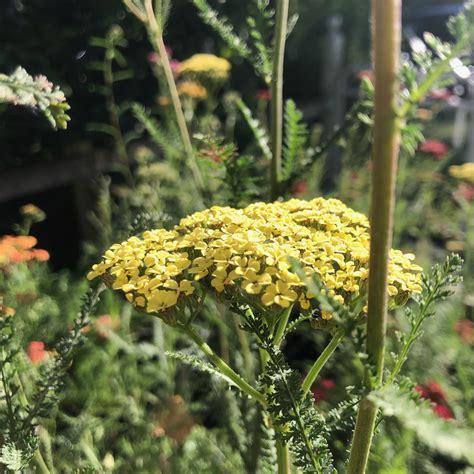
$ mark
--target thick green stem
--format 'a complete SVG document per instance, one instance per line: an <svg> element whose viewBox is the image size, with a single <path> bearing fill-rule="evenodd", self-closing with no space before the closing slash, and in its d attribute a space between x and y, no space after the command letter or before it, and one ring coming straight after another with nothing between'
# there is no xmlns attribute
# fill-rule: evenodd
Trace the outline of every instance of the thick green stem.
<svg viewBox="0 0 474 474"><path fill-rule="evenodd" d="M204 185L202 178L196 159L192 145L184 114L176 84L166 49L163 38L162 30L158 23L153 9L152 0L145 0L146 23L149 29L151 39L160 57L169 91L175 114L177 123L185 151L188 158L188 163L196 183L199 189L203 189Z"/></svg>
<svg viewBox="0 0 474 474"><path fill-rule="evenodd" d="M40 472L44 474L50 474L51 472L45 462L39 449L38 447L34 455L34 461Z"/></svg>
<svg viewBox="0 0 474 474"><path fill-rule="evenodd" d="M222 374L229 378L233 383L245 393L259 402L265 407L266 405L266 401L264 395L258 391L247 382L239 375L225 362L215 354L211 347L201 339L199 335L189 326L183 326L182 330L197 344L200 349Z"/></svg>
<svg viewBox="0 0 474 474"><path fill-rule="evenodd" d="M276 13L276 20L274 42L274 49L272 79L271 90L272 95L271 104L271 141L272 149L271 174L271 196L272 200L277 199L279 194L279 188L282 177L281 169L282 153L283 108L283 74L285 47L287 31L289 0L277 0Z"/></svg>
<svg viewBox="0 0 474 474"><path fill-rule="evenodd" d="M397 100L399 89L398 79L401 33L401 0L372 0L373 31L372 35L375 78L375 110L374 133L372 153L371 239L370 251L367 337L366 350L374 372L366 370L364 381L367 391L381 384L383 375L387 308L387 289L389 254L391 246L393 225L393 215L397 162L399 149L400 129L397 107ZM348 474L363 474L366 470L377 411L377 406L366 397L360 403L348 467Z"/></svg>
<svg viewBox="0 0 474 474"><path fill-rule="evenodd" d="M275 332L274 343L275 347L280 347L282 341L285 335L286 327L287 329L288 322L293 306L294 305L290 305L289 307L284 310L280 316L277 327Z"/></svg>
<svg viewBox="0 0 474 474"><path fill-rule="evenodd" d="M289 451L288 446L284 444L277 440L276 442L278 474L291 474L290 466Z"/></svg>
<svg viewBox="0 0 474 474"><path fill-rule="evenodd" d="M304 393L308 392L322 369L341 341L343 337L343 334L337 334L333 336L330 342L323 351L314 363L304 380L302 385L302 389Z"/></svg>

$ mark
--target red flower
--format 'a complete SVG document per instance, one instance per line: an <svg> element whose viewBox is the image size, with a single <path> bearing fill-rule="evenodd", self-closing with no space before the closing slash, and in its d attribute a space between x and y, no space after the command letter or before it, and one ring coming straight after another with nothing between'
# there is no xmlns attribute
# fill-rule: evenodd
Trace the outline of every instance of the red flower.
<svg viewBox="0 0 474 474"><path fill-rule="evenodd" d="M268 101L271 100L272 95L271 94L271 90L267 89L260 89L259 91L258 89L256 96L258 100Z"/></svg>
<svg viewBox="0 0 474 474"><path fill-rule="evenodd" d="M334 380L330 379L323 379L320 383L321 387L326 390L330 390L334 388L335 388L336 384Z"/></svg>
<svg viewBox="0 0 474 474"><path fill-rule="evenodd" d="M453 413L451 411L447 406L434 403L433 408L432 408L434 413L438 415L441 418L447 420L453 419L454 417Z"/></svg>
<svg viewBox="0 0 474 474"><path fill-rule="evenodd" d="M474 199L474 186L471 185L466 183L461 183L458 188L458 190L463 197L466 201L473 201Z"/></svg>
<svg viewBox="0 0 474 474"><path fill-rule="evenodd" d="M474 342L474 324L472 321L465 319L466 320L457 321L454 326L454 330L458 333L463 343L472 345Z"/></svg>
<svg viewBox="0 0 474 474"><path fill-rule="evenodd" d="M419 150L423 153L429 154L433 155L436 159L440 160L447 155L449 151L449 147L445 144L437 140L427 140L419 146Z"/></svg>
<svg viewBox="0 0 474 474"><path fill-rule="evenodd" d="M334 389L336 385L335 381L331 379L324 379L315 383L311 390L316 403L318 403L326 399L330 391Z"/></svg>
<svg viewBox="0 0 474 474"><path fill-rule="evenodd" d="M432 401L432 409L435 414L444 419L453 419L454 417L453 413L447 405L447 401L446 394L437 381L429 380L426 384L422 385L417 385L415 389L420 395L424 399Z"/></svg>
<svg viewBox="0 0 474 474"><path fill-rule="evenodd" d="M302 180L299 180L294 183L292 187L292 194L295 196L300 196L304 194L307 190L307 185L306 181Z"/></svg>
<svg viewBox="0 0 474 474"><path fill-rule="evenodd" d="M48 357L48 353L45 349L44 342L40 341L31 341L28 346L27 351L28 356L32 364L36 366L40 364Z"/></svg>
<svg viewBox="0 0 474 474"><path fill-rule="evenodd" d="M361 70L358 74L357 76L359 80L367 79L371 82L374 83L375 79L375 75L373 70Z"/></svg>

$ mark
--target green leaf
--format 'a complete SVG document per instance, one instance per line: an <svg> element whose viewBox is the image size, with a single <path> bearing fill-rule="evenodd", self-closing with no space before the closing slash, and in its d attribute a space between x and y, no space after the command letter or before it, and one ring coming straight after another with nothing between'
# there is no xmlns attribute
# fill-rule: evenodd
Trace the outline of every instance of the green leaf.
<svg viewBox="0 0 474 474"><path fill-rule="evenodd" d="M217 32L231 50L235 53L244 58L250 58L251 56L250 50L243 40L237 35L236 35L232 26L227 18L223 16L219 17L218 13L210 6L206 0L192 0L193 3L198 10L202 20Z"/></svg>
<svg viewBox="0 0 474 474"><path fill-rule="evenodd" d="M286 101L285 112L285 130L283 156L283 178L287 179L294 173L298 166L298 162L304 153L305 147L307 141L308 133L306 125L302 122L303 116L302 112L298 110L294 101L290 99Z"/></svg>
<svg viewBox="0 0 474 474"><path fill-rule="evenodd" d="M246 122L250 128L256 140L266 159L271 160L271 151L269 145L269 138L267 133L258 120L252 116L252 113L248 106L240 99L238 99L237 104Z"/></svg>
<svg viewBox="0 0 474 474"><path fill-rule="evenodd" d="M213 376L221 380L225 381L228 385L237 386L232 380L216 369L210 364L196 356L188 354L181 352L168 352L168 351L164 353L169 357L173 359L177 360L191 367L196 370Z"/></svg>
<svg viewBox="0 0 474 474"><path fill-rule="evenodd" d="M385 390L373 392L368 396L372 401L378 404L385 416L391 416L396 418L408 429L414 431L418 438L429 447L445 455L457 460L463 460L474 464L474 431L459 426L453 421L447 422L435 415L427 402L418 402L396 387L391 387Z"/></svg>

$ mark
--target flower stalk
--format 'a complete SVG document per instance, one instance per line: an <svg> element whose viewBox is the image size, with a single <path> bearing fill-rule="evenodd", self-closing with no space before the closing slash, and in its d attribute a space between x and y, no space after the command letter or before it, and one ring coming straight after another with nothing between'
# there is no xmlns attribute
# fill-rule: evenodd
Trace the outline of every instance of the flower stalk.
<svg viewBox="0 0 474 474"><path fill-rule="evenodd" d="M364 382L368 391L380 385L383 377L384 357L388 296L387 292L389 255L392 239L397 160L399 151L400 129L397 100L399 89L398 77L401 35L401 0L372 0L373 29L372 34L375 81L375 113L372 154L373 158L371 209L371 237L369 271L369 286L367 332L366 348L371 368L366 370ZM362 474L366 471L377 412L377 406L365 396L360 403L347 473L352 474Z"/></svg>
<svg viewBox="0 0 474 474"><path fill-rule="evenodd" d="M159 55L168 87L176 118L177 123L181 138L188 160L188 164L199 189L203 189L204 185L194 152L191 140L179 95L166 49L163 38L163 33L162 28L159 24L153 6L152 0L145 0L144 5L144 11L140 9L130 0L124 0L125 5L139 20L143 22L147 29L152 43ZM161 12L157 13L161 18Z"/></svg>
<svg viewBox="0 0 474 474"><path fill-rule="evenodd" d="M216 354L208 344L203 341L200 337L190 326L187 325L182 327L182 330L196 343L199 348L221 373L230 379L242 391L260 403L265 407L266 405L266 401L264 395L254 388L239 375L223 360Z"/></svg>
<svg viewBox="0 0 474 474"><path fill-rule="evenodd" d="M289 451L288 445L286 445L280 441L276 439L277 461L277 474L290 474L291 472L290 464Z"/></svg>
<svg viewBox="0 0 474 474"><path fill-rule="evenodd" d="M342 341L343 335L342 333L336 333L332 338L330 342L323 351L314 363L304 380L302 385L302 389L305 394L308 392L318 376L320 372L324 366L336 349L341 341Z"/></svg>
<svg viewBox="0 0 474 474"><path fill-rule="evenodd" d="M274 47L273 64L271 88L272 97L271 102L271 143L272 147L271 172L271 199L276 200L279 194L279 188L282 177L282 157L283 113L283 81L284 59L287 31L289 0L278 0L276 8L276 21L274 41Z"/></svg>

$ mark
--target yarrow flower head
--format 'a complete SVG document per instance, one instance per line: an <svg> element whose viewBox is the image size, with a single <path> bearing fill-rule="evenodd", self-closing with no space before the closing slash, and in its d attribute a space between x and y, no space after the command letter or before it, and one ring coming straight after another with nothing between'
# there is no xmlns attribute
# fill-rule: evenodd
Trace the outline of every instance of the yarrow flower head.
<svg viewBox="0 0 474 474"><path fill-rule="evenodd" d="M474 183L474 162L472 163L465 163L462 165L454 165L449 167L449 174L453 177L457 179L463 180L470 183Z"/></svg>
<svg viewBox="0 0 474 474"><path fill-rule="evenodd" d="M202 99L206 99L208 94L206 88L199 84L193 81L184 81L178 85L178 91L179 95L185 95L198 100Z"/></svg>
<svg viewBox="0 0 474 474"><path fill-rule="evenodd" d="M218 79L227 79L230 72L231 66L227 60L211 54L196 54L191 57L180 64L179 69L179 74L203 75Z"/></svg>
<svg viewBox="0 0 474 474"><path fill-rule="evenodd" d="M100 277L114 289L122 291L128 300L138 308L150 313L168 311L189 303L197 289L215 294L219 298L231 301L243 301L261 310L279 312L297 302L303 312L318 310L319 304L290 266L289 256L299 261L307 276L316 274L330 296L341 304L350 304L366 296L367 288L369 249L368 219L335 199L317 198L311 201L293 199L287 202L257 203L242 209L215 207L188 216L171 230L161 229L146 231L141 239L135 236L120 244L113 245L88 275L89 280ZM392 303L404 302L411 294L421 292L419 267L413 263L414 255L391 250L388 290ZM324 318L329 319L332 315L325 313Z"/></svg>

